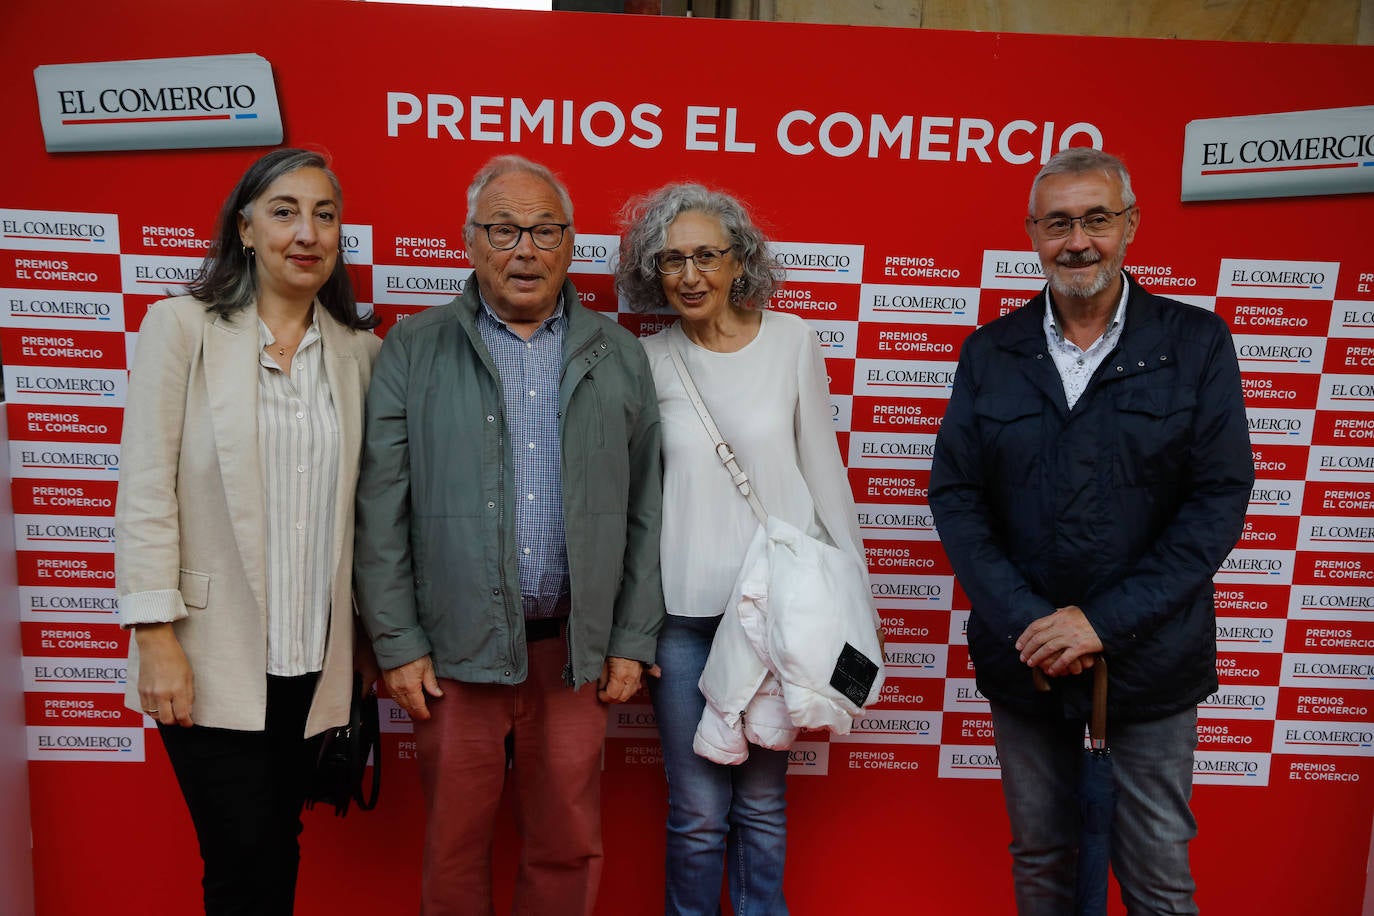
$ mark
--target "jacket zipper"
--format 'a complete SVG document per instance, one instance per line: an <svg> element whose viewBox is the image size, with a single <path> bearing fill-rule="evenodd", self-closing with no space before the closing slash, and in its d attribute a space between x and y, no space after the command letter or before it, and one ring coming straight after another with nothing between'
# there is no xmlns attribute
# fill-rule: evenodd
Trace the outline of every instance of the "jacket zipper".
<svg viewBox="0 0 1374 916"><path fill-rule="evenodd" d="M565 665L562 672L562 676L565 686L571 688L575 686L575 679L572 661L573 656L572 645L572 626L571 593L569 599L569 614L564 625L565 646L566 650L565 659Z"/></svg>
<svg viewBox="0 0 1374 916"><path fill-rule="evenodd" d="M575 673L573 663L574 654L573 639L573 610L571 596L571 577L572 571L570 567L569 572L570 579L569 584L570 597L569 602L569 614L565 628L565 663L562 673L563 680L566 686L571 688L575 686ZM590 351L596 353L595 344L604 336L599 332L580 346L568 359L566 365L569 366L585 352ZM593 396L593 401L599 411L599 404ZM561 410L559 415L560 425L563 418L563 414ZM568 402L571 406L571 395ZM560 389L562 380L560 377Z"/></svg>
<svg viewBox="0 0 1374 916"><path fill-rule="evenodd" d="M498 464L498 544L504 544L504 532L505 524L504 507L505 463L502 459ZM508 621L513 619L509 584L506 578L506 569L503 556L499 562L502 599L506 609ZM501 417L498 429L498 454L504 454L507 440L504 417L504 402L502 402L502 411L494 415ZM513 627L509 627L508 653L513 667L517 654L516 640ZM497 382L497 391L500 395L499 376Z"/></svg>

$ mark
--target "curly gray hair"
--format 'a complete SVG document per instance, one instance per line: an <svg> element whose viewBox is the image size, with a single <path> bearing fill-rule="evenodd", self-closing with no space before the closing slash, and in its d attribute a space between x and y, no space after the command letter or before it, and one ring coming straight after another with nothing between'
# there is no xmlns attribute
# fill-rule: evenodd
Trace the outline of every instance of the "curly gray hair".
<svg viewBox="0 0 1374 916"><path fill-rule="evenodd" d="M659 310L668 306L655 258L664 250L669 227L684 212L697 212L716 217L729 238L734 255L743 268L743 287L737 300L741 307L766 308L774 289L784 280L785 273L768 249L767 239L754 224L742 204L730 195L693 183L672 183L627 202L621 214L623 228L615 272L617 289L632 310L639 312Z"/></svg>

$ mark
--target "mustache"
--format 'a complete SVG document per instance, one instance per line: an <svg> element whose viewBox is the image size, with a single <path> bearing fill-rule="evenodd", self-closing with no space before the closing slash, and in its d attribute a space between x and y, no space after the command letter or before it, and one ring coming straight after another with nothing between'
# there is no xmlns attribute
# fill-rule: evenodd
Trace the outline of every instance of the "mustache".
<svg viewBox="0 0 1374 916"><path fill-rule="evenodd" d="M1056 264L1067 267L1083 267L1098 263L1101 259L1101 255L1092 249L1078 252L1065 252L1056 258Z"/></svg>

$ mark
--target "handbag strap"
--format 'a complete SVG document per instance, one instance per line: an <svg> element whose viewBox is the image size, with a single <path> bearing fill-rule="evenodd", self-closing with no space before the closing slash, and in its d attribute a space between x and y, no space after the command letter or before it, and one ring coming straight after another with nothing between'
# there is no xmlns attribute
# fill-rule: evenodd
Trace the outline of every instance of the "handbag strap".
<svg viewBox="0 0 1374 916"><path fill-rule="evenodd" d="M734 452L722 436L701 396L679 351L676 341L670 340L668 349L679 378L683 384L689 399L696 411L714 445L716 455L730 475L735 487L746 500L760 523L766 525L768 516L761 502L755 493L747 476L739 465Z"/></svg>
<svg viewBox="0 0 1374 916"><path fill-rule="evenodd" d="M350 739L352 758L357 771L351 775L351 796L361 810L372 810L376 805L380 791L382 753L380 737L378 698L374 687L364 692L361 673L355 670L354 675L350 722ZM370 754L373 762L373 770L370 799L364 795L363 772Z"/></svg>
<svg viewBox="0 0 1374 916"><path fill-rule="evenodd" d="M378 800L381 780L382 752L380 737L378 699L375 690L371 690L361 698L358 724L355 728L354 734L360 736L361 747L358 751L358 760L365 764L370 752L373 763L370 797L365 797L363 785L361 781L353 787L353 797L360 809L369 811L375 808Z"/></svg>

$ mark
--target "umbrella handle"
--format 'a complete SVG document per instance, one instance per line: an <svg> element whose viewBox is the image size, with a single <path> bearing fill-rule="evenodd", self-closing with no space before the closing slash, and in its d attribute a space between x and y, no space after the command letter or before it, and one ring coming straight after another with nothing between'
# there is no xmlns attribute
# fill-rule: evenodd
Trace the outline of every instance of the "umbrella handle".
<svg viewBox="0 0 1374 916"><path fill-rule="evenodd" d="M1106 747L1106 727L1108 678L1107 663L1104 655L1096 654L1094 662L1092 697L1092 709L1089 727L1089 735L1093 749L1102 749Z"/></svg>
<svg viewBox="0 0 1374 916"><path fill-rule="evenodd" d="M1092 708L1089 726L1089 736L1094 748L1101 749L1106 747L1106 724L1108 673L1105 656L1099 653L1094 656L1092 698ZM1035 689L1039 692L1050 692L1052 688L1044 673L1039 668L1031 668L1031 675Z"/></svg>

